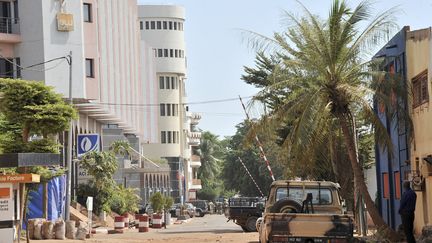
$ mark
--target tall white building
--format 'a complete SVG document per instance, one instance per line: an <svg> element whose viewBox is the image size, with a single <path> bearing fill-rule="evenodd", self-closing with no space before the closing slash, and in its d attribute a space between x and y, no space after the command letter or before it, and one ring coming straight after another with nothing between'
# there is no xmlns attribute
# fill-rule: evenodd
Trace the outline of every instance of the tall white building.
<svg viewBox="0 0 432 243"><path fill-rule="evenodd" d="M187 65L186 52L184 36L185 11L183 7L171 5L141 5L138 9L139 22L141 33L141 40L149 45L152 49L155 60L156 79L150 84L157 87L157 95L159 110L158 123L153 127L157 134L157 139L143 146L144 153L153 158L164 158L168 161L171 171L170 177L173 197L178 201L195 199L196 191L201 189L201 183L196 177L196 170L201 164L198 157L194 155L194 162L191 163L192 152L191 147L199 145L200 133L191 131L191 121L195 126L201 116L190 113L186 104L186 94L185 90Z"/></svg>

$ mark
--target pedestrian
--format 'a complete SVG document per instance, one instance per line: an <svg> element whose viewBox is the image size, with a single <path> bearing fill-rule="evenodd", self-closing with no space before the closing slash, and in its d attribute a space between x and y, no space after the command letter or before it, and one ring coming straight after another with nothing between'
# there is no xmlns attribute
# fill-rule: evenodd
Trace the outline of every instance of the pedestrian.
<svg viewBox="0 0 432 243"><path fill-rule="evenodd" d="M416 203L416 199L417 197L415 192L411 189L409 181L404 181L403 185L404 191L400 203L399 213L401 216L403 229L406 236L407 240L408 243L416 243L415 238L413 232L414 214Z"/></svg>

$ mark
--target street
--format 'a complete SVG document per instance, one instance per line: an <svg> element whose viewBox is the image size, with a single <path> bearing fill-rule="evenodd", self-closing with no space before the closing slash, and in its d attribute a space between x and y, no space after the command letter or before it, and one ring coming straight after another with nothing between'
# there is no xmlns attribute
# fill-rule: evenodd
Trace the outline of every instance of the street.
<svg viewBox="0 0 432 243"><path fill-rule="evenodd" d="M254 243L258 242L258 233L244 233L241 228L232 222L225 222L228 220L222 215L207 215L202 218L198 217L194 217L190 222L182 224L168 226L167 229L150 229L150 231L145 233L138 233L136 229L127 230L124 234L116 234L112 235L104 234L96 234L92 239L88 239L84 242L97 243L117 243L115 242L130 243L146 242L159 243L166 242L185 243L196 242L194 243L207 242L243 242ZM44 240L45 243L55 243L59 242L68 243L72 243L83 242L78 240Z"/></svg>

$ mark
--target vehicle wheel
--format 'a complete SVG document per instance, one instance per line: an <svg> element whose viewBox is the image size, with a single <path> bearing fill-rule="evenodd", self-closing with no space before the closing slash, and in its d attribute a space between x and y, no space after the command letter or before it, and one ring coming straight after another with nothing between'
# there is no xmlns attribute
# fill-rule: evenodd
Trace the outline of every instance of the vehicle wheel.
<svg viewBox="0 0 432 243"><path fill-rule="evenodd" d="M276 202L273 206L270 211L272 213L297 213L301 211L301 207L302 207L300 203L294 200L288 198L284 198Z"/></svg>
<svg viewBox="0 0 432 243"><path fill-rule="evenodd" d="M256 216L252 216L247 219L245 227L247 228L248 232L257 232L256 223L256 222L258 218Z"/></svg>
<svg viewBox="0 0 432 243"><path fill-rule="evenodd" d="M248 232L247 228L244 226L240 225L240 226L244 232Z"/></svg>

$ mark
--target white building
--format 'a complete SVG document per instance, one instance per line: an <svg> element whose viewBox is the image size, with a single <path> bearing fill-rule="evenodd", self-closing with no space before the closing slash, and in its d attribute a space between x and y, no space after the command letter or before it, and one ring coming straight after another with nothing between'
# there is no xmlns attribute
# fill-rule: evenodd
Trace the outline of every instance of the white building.
<svg viewBox="0 0 432 243"><path fill-rule="evenodd" d="M172 194L178 201L195 199L195 191L201 189L201 183L196 177L196 168L200 166L199 157L195 156L191 164L191 146L198 146L201 134L197 132L191 132L191 121L195 126L201 116L190 113L186 104L186 97L185 86L187 66L184 33L185 12L183 7L170 5L143 5L138 8L139 23L141 32L141 40L151 46L155 60L156 81L150 85L157 86L157 93L159 109L158 123L153 127L157 134L157 141L150 140L148 144L143 147L144 153L153 158L159 157L168 160L171 170L171 177Z"/></svg>

